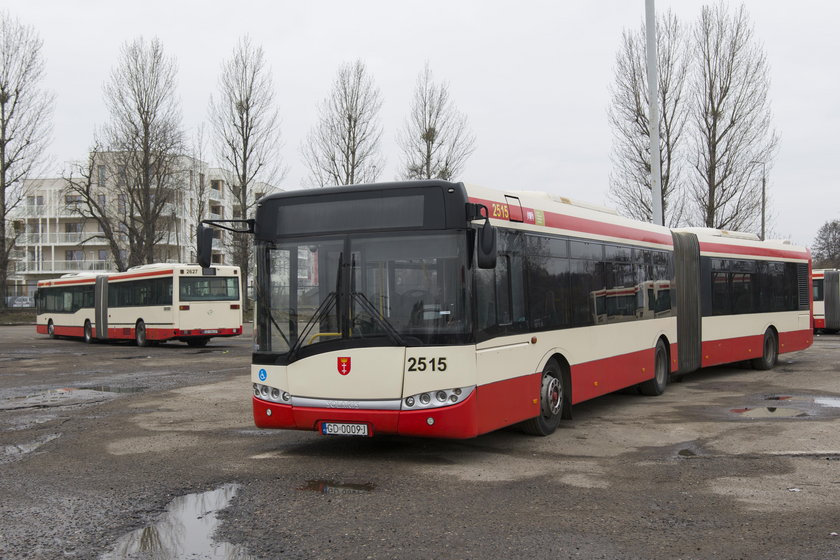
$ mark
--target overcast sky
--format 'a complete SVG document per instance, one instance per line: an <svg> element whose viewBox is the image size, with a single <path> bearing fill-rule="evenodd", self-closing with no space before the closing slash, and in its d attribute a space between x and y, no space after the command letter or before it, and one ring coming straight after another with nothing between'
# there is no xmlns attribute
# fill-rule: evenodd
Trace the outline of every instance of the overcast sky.
<svg viewBox="0 0 840 560"><path fill-rule="evenodd" d="M543 190L606 206L612 137L606 113L622 29L639 27L644 20L644 0L605 0L584 2L456 0L394 1L217 1L145 0L141 2L4 0L4 9L41 33L47 65L46 87L56 92L54 139L49 149L55 164L84 157L96 128L107 120L101 89L117 59L121 45L139 36L159 38L178 63L184 128L189 134L206 118L209 95L215 92L220 65L244 33L264 48L276 83L283 138L281 155L289 171L280 188L299 189L308 174L300 156L300 144L316 120L316 105L328 94L340 64L363 59L382 94L383 153L388 163L379 180L397 179L401 155L394 139L408 112L417 75L428 60L436 80L448 81L457 107L468 116L478 145L460 179L502 190ZM839 3L811 0L747 0L757 38L765 45L771 70L770 99L781 144L768 184L771 233L808 246L822 223L840 217L838 133L840 126L840 62ZM655 1L658 13L670 8L685 21L696 19L704 2L689 0Z"/></svg>

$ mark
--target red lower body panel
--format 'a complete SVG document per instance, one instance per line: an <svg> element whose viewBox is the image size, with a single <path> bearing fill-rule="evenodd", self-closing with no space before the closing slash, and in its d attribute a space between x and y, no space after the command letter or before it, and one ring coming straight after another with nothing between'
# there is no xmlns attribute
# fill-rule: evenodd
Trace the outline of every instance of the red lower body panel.
<svg viewBox="0 0 840 560"><path fill-rule="evenodd" d="M825 327L825 320L823 316L823 318L819 318L815 317L814 320L814 329L824 329Z"/></svg>
<svg viewBox="0 0 840 560"><path fill-rule="evenodd" d="M761 334L757 335L702 342L702 367L706 367L737 362L762 357L764 336ZM813 330L808 330L785 332L779 333L779 354L807 349L813 342Z"/></svg>
<svg viewBox="0 0 840 560"><path fill-rule="evenodd" d="M204 333L200 329L183 330L168 328L160 328L146 327L146 336L148 341L165 341L173 339L183 339L213 337L226 337L242 335L242 326L230 329L216 329L217 333L210 334ZM108 338L110 340L135 340L135 328L125 328L108 328ZM80 338L84 336L84 327L54 325L53 329L56 336L76 337ZM48 334L47 325L40 325L35 326L38 334ZM94 339L98 335L94 327L92 331Z"/></svg>
<svg viewBox="0 0 840 560"><path fill-rule="evenodd" d="M254 420L257 427L310 430L319 430L321 422L340 422L363 423L368 425L373 435L388 434L428 437L451 438L470 438L478 435L476 420L476 392L462 402L443 408L417 411L340 409L300 407L269 402L252 397ZM434 420L430 425L428 418Z"/></svg>
<svg viewBox="0 0 840 560"><path fill-rule="evenodd" d="M572 392L572 403L575 404L643 382L653 378L654 372L654 349L646 349L640 351L613 357L587 362L572 366L571 370Z"/></svg>

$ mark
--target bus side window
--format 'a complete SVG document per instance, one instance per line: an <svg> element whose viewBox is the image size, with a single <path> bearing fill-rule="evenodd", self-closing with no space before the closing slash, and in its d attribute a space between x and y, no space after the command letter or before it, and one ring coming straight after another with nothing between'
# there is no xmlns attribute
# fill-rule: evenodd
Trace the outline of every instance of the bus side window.
<svg viewBox="0 0 840 560"><path fill-rule="evenodd" d="M496 324L496 296L495 269L480 269L476 268L476 298L477 330L481 332L485 331Z"/></svg>

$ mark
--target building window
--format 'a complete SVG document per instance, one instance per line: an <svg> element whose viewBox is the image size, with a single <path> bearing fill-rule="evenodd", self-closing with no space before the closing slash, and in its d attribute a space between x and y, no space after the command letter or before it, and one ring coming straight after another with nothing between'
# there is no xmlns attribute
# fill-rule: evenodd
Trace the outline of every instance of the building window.
<svg viewBox="0 0 840 560"><path fill-rule="evenodd" d="M106 182L106 169L105 165L99 165L97 168L98 177L98 181L99 185L104 185Z"/></svg>
<svg viewBox="0 0 840 560"><path fill-rule="evenodd" d="M83 230L83 223L79 222L69 222L64 224L65 226L65 233L81 233Z"/></svg>
<svg viewBox="0 0 840 560"><path fill-rule="evenodd" d="M221 180L211 180L210 182L210 186L212 190L220 192L221 190Z"/></svg>
<svg viewBox="0 0 840 560"><path fill-rule="evenodd" d="M97 260L102 261L106 261L108 258L108 251L104 250L98 250L97 255Z"/></svg>
<svg viewBox="0 0 840 560"><path fill-rule="evenodd" d="M106 206L106 195L102 194L98 194L100 195L97 195L97 201L100 207L103 208Z"/></svg>
<svg viewBox="0 0 840 560"><path fill-rule="evenodd" d="M69 206L72 205L78 204L82 202L82 196L80 195L72 195L69 194L65 195L65 204Z"/></svg>
<svg viewBox="0 0 840 560"><path fill-rule="evenodd" d="M44 198L41 194L36 196L26 196L26 204L29 206L43 206Z"/></svg>
<svg viewBox="0 0 840 560"><path fill-rule="evenodd" d="M65 260L70 261L84 261L84 251L76 250L65 250Z"/></svg>

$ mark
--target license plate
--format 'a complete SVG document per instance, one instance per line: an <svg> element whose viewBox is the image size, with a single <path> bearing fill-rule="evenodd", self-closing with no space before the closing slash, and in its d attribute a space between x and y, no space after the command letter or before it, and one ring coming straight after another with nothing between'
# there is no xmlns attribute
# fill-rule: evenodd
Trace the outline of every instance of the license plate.
<svg viewBox="0 0 840 560"><path fill-rule="evenodd" d="M219 331L215 329L211 330L203 330L203 333L206 334L218 334Z"/></svg>
<svg viewBox="0 0 840 560"><path fill-rule="evenodd" d="M369 436L368 424L348 423L323 422L321 425L321 431L323 435L337 435L360 436Z"/></svg>

